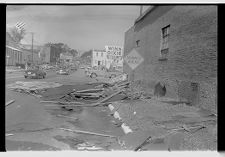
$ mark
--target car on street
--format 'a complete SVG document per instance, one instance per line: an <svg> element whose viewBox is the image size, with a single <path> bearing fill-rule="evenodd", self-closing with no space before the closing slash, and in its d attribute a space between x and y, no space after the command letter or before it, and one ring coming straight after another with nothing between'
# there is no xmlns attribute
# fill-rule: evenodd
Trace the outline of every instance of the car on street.
<svg viewBox="0 0 225 157"><path fill-rule="evenodd" d="M121 74L121 72L117 71L110 71L105 69L99 68L91 68L93 69L88 69L86 73L86 75L87 75L92 78L101 77L109 78L113 78Z"/></svg>
<svg viewBox="0 0 225 157"><path fill-rule="evenodd" d="M38 78L36 79L43 78L43 80L46 76L46 72L40 69L29 69L25 71L24 76L26 78Z"/></svg>
<svg viewBox="0 0 225 157"><path fill-rule="evenodd" d="M61 69L55 72L58 74L61 75L69 75L70 73L71 72L67 69Z"/></svg>

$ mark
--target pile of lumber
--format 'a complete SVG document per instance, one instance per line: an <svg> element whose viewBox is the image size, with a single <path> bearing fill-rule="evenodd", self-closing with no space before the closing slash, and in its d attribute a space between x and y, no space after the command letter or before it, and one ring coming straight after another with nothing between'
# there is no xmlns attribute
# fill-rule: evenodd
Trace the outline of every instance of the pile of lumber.
<svg viewBox="0 0 225 157"><path fill-rule="evenodd" d="M122 98L125 98L126 96L125 92L129 86L130 82L126 81L121 81L123 82L118 82L114 84L108 84L104 83L94 87L96 88L81 90L74 90L68 93L66 93L59 98L58 99L60 100L54 101L40 101L43 103L54 103L52 104L47 104L47 106L55 106L59 104L62 107L70 110L73 109L75 108L73 107L93 107L103 105L108 105L110 102L111 104L110 99L118 95L119 95L123 94ZM120 98L121 97L117 98L120 99Z"/></svg>

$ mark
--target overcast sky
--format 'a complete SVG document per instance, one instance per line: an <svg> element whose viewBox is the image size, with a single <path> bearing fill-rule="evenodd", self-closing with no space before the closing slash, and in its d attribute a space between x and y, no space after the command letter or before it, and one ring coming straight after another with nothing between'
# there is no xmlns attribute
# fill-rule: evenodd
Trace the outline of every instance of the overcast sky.
<svg viewBox="0 0 225 157"><path fill-rule="evenodd" d="M88 5L84 6L68 5L23 5L15 6L9 5L11 6L7 6L7 21L6 19L7 26L13 26L18 22L22 21L26 23L25 28L28 32L35 32L34 36L35 44L43 44L49 42L62 42L68 44L72 48L80 50L100 49L104 49L104 45L112 45L123 46L124 42L124 34L134 23L134 21L139 15L140 6L136 5ZM23 43L31 44L31 34L27 34Z"/></svg>

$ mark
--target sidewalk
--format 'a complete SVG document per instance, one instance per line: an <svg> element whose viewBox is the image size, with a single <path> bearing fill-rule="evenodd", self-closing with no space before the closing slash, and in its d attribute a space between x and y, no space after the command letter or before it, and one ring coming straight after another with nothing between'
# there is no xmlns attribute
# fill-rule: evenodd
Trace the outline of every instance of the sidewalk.
<svg viewBox="0 0 225 157"><path fill-rule="evenodd" d="M140 144L149 136L151 136L153 140L152 143L142 148L149 150L212 150L217 150L217 135L216 131L217 127L216 123L217 121L217 116L212 116L210 112L204 111L198 108L190 106L183 104L172 105L172 104L163 102L159 99L152 98L154 99L150 99L131 101L124 101L112 103L109 107L111 111L115 118L119 119L120 122L128 126L131 131L128 131L127 135L121 139L124 146L128 149L134 150L135 146Z"/></svg>

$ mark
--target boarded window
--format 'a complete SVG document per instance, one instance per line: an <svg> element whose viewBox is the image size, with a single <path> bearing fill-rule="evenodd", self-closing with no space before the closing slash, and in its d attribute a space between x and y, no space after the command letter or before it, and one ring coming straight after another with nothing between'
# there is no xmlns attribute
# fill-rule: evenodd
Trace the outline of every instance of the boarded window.
<svg viewBox="0 0 225 157"><path fill-rule="evenodd" d="M166 58L168 57L169 49L169 33L170 25L167 26L163 28L162 29L161 36L161 40L160 53L162 58Z"/></svg>

